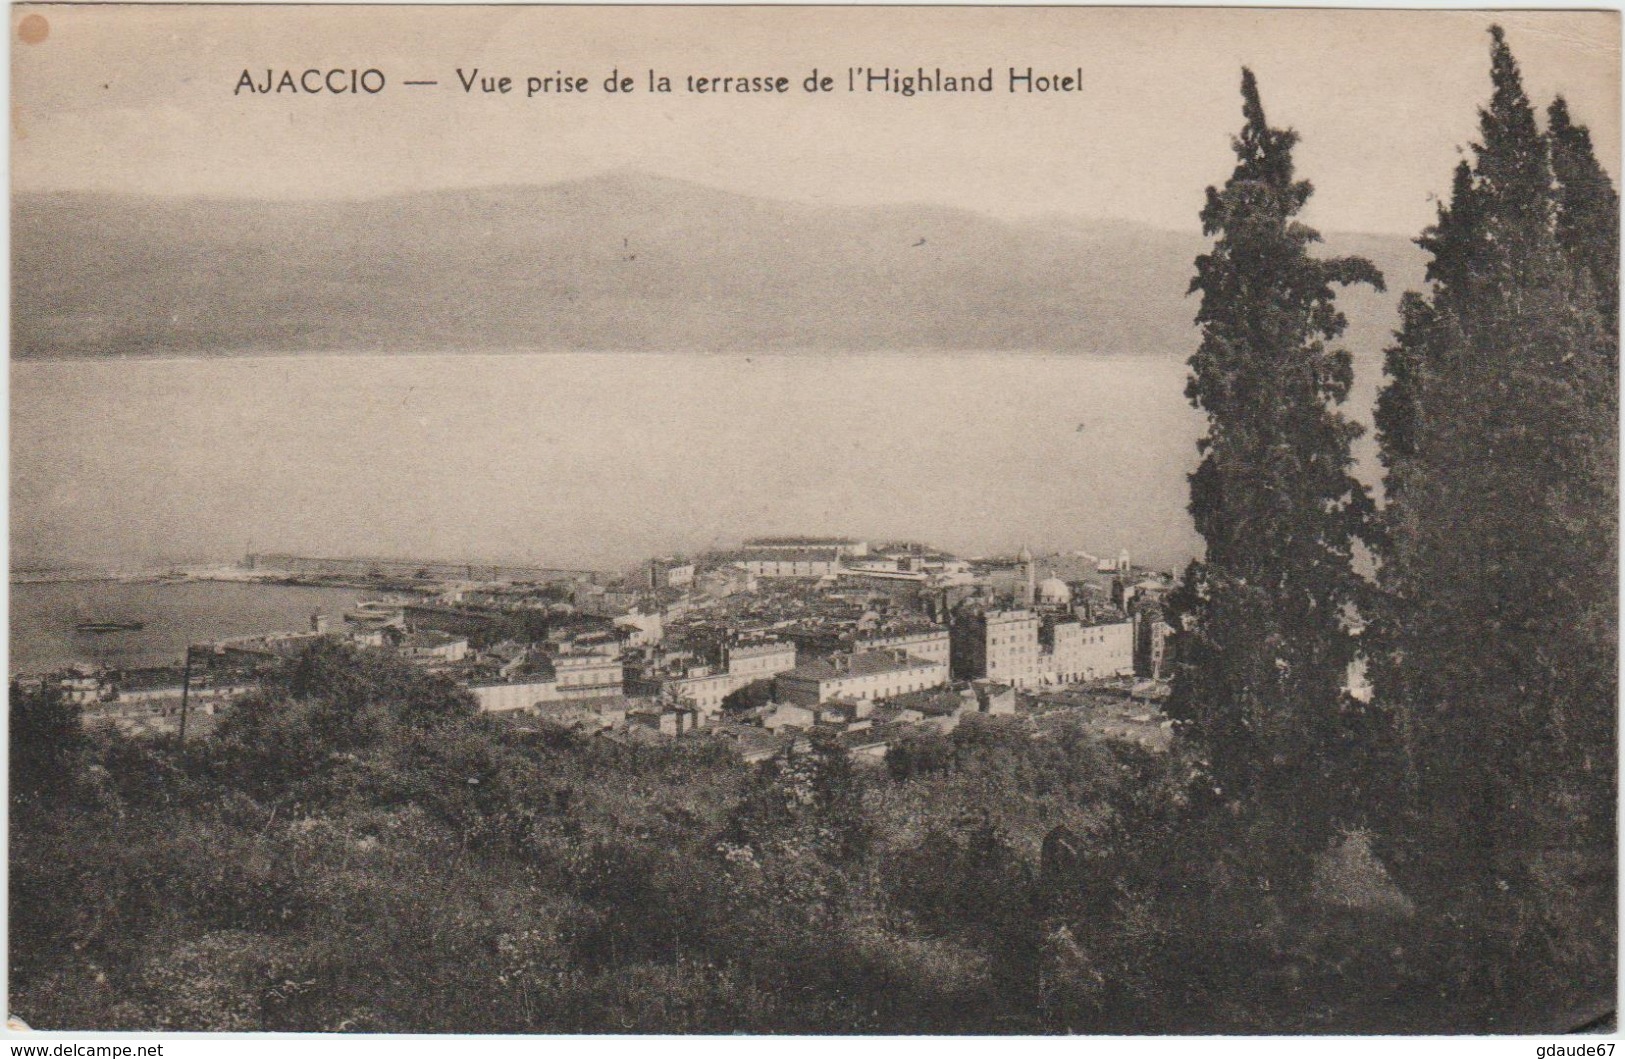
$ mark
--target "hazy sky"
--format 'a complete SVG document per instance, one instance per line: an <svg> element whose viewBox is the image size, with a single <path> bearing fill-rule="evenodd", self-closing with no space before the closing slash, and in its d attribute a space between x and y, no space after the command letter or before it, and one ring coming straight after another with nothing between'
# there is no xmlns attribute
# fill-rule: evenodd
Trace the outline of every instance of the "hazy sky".
<svg viewBox="0 0 1625 1059"><path fill-rule="evenodd" d="M1302 132L1299 167L1318 187L1310 219L1328 229L1413 233L1423 226L1488 93L1488 13L1230 9L394 8L13 7L13 177L15 189L84 188L170 194L340 198L428 188L555 181L628 166L744 192L820 202L930 201L1011 216L1059 211L1192 228L1204 185L1224 179L1239 118L1239 66L1256 69L1271 118ZM1614 13L1499 13L1539 105L1561 91L1593 132L1605 165L1619 157L1619 29ZM850 66L994 70L1000 92L987 96L807 95L798 86L813 67L839 74ZM242 71L380 68L390 83L379 96L233 95ZM785 74L795 89L788 97L652 96L640 79L650 67L675 76ZM1083 74L1083 92L1016 97L1001 91L1008 67ZM564 71L593 79L586 95L524 98L523 78ZM457 86L456 68L516 78L509 96L468 96ZM640 77L634 94L610 98L600 84L613 67ZM18 30L31 13L48 19L46 39L29 44ZM404 87L405 79L438 79L439 88Z"/></svg>

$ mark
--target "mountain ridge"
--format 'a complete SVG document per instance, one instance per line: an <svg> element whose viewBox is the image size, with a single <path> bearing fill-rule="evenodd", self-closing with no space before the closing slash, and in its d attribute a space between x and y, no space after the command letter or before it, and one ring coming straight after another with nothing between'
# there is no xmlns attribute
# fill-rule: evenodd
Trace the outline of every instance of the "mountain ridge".
<svg viewBox="0 0 1625 1059"><path fill-rule="evenodd" d="M93 192L17 192L12 201L14 358L315 352L649 351L963 350L1186 354L1195 346L1195 302L1184 297L1194 258L1209 241L1128 221L1047 218L1010 221L936 204L823 205L741 194L673 178L620 170L553 184L409 192L347 201L166 198ZM1365 252L1389 275L1388 295L1351 291L1342 301L1351 322L1349 344L1369 353L1387 341L1400 292L1421 282L1422 254L1406 238L1330 233L1320 253Z"/></svg>

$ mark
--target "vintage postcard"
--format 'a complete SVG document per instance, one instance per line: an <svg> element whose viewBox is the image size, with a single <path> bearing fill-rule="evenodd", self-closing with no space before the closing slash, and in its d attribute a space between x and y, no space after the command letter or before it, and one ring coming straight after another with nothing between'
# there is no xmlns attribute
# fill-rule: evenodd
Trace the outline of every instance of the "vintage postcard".
<svg viewBox="0 0 1625 1059"><path fill-rule="evenodd" d="M1618 405L1620 25L1615 11L1402 11L1233 8L136 5L12 6L8 1009L12 1030L406 1034L1098 1035L1547 1034L1613 1028L1617 982Z"/></svg>

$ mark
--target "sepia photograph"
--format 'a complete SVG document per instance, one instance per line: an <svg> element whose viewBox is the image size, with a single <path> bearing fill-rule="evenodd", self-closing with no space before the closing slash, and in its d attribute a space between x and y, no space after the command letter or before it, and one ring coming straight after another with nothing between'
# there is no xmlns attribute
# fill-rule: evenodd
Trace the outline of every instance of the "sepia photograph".
<svg viewBox="0 0 1625 1059"><path fill-rule="evenodd" d="M1620 15L1617 11L958 6L641 6L68 3L11 5L6 1033L1039 1037L1614 1035L1618 994Z"/></svg>

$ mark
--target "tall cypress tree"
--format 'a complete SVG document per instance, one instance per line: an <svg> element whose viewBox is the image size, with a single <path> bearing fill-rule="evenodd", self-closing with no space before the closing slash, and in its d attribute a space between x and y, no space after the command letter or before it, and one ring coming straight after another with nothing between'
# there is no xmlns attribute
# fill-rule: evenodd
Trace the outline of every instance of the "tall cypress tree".
<svg viewBox="0 0 1625 1059"><path fill-rule="evenodd" d="M1453 337L1448 323L1434 308L1435 301L1469 289L1473 281L1474 245L1483 238L1479 206L1471 168L1464 160L1455 169L1450 200L1438 208L1438 220L1415 241L1430 257L1425 275L1436 295L1432 300L1410 291L1402 297L1400 307L1401 326L1396 343L1385 352L1385 370L1390 382L1378 395L1374 417L1381 459L1386 469L1385 494L1391 499L1403 491L1407 461L1415 456L1425 403L1424 386L1430 364L1442 357ZM1385 534L1378 532L1372 541L1381 552Z"/></svg>
<svg viewBox="0 0 1625 1059"><path fill-rule="evenodd" d="M1192 564L1174 601L1184 631L1170 710L1205 749L1220 796L1237 806L1255 805L1294 823L1274 828L1275 835L1312 853L1338 809L1336 790L1346 790L1353 705L1343 690L1355 646L1347 622L1361 590L1351 556L1372 509L1365 488L1351 475L1350 445L1362 429L1335 410L1348 396L1353 373L1348 352L1330 346L1346 327L1335 303L1334 286L1365 282L1382 289L1382 275L1365 259L1311 257L1318 234L1295 219L1313 192L1309 182L1295 178L1292 153L1297 133L1268 126L1253 73L1242 71L1244 127L1232 144L1238 163L1223 189L1209 188L1201 221L1215 245L1198 259L1190 291L1201 294L1201 345L1191 359L1186 397L1208 416L1200 465L1191 477L1190 512L1207 545L1204 559Z"/></svg>
<svg viewBox="0 0 1625 1059"><path fill-rule="evenodd" d="M1579 299L1593 298L1599 321L1586 332L1594 341L1592 358L1581 357L1570 372L1579 395L1580 425L1586 439L1583 487L1559 494L1567 530L1589 543L1592 559L1586 571L1596 571L1598 584L1617 585L1618 454L1620 229L1619 195L1595 157L1587 128L1572 121L1566 101L1560 95L1548 109L1548 132L1556 199L1555 235L1573 273ZM1589 592L1589 611L1578 627L1602 641L1589 645L1592 663L1604 663L1600 679L1612 688L1617 667L1616 599L1613 591ZM1612 813L1608 813L1605 830L1612 835Z"/></svg>
<svg viewBox="0 0 1625 1059"><path fill-rule="evenodd" d="M1591 240L1574 231L1565 247L1563 218L1594 211L1600 197L1564 108L1562 134L1542 135L1503 32L1492 29L1492 98L1480 114L1480 141L1455 176L1450 203L1420 242L1432 255L1427 294L1407 296L1399 341L1388 353L1389 384L1379 400L1379 439L1388 472L1388 504L1383 516L1380 625L1385 653L1373 671L1379 696L1400 711L1412 763L1414 845L1406 874L1436 911L1457 916L1473 946L1469 962L1487 1014L1507 998L1532 932L1598 928L1573 922L1573 902L1559 895L1574 873L1555 865L1573 854L1573 838L1595 847L1611 827L1613 719L1613 468L1617 419L1610 393L1605 314L1598 306ZM1564 202L1553 156L1564 151L1574 193Z"/></svg>
<svg viewBox="0 0 1625 1059"><path fill-rule="evenodd" d="M1604 328L1616 347L1619 281L1619 196L1595 156L1587 127L1573 123L1566 100L1559 95L1548 109L1548 139L1557 193L1556 233L1561 246L1587 278L1604 318Z"/></svg>
<svg viewBox="0 0 1625 1059"><path fill-rule="evenodd" d="M1587 127L1573 123L1565 98L1558 96L1548 109L1548 140L1556 194L1556 234L1559 245L1575 271L1577 282L1588 288L1602 319L1598 370L1594 372L1598 402L1612 408L1617 419L1620 255L1619 243L1620 225L1619 196L1595 156Z"/></svg>

